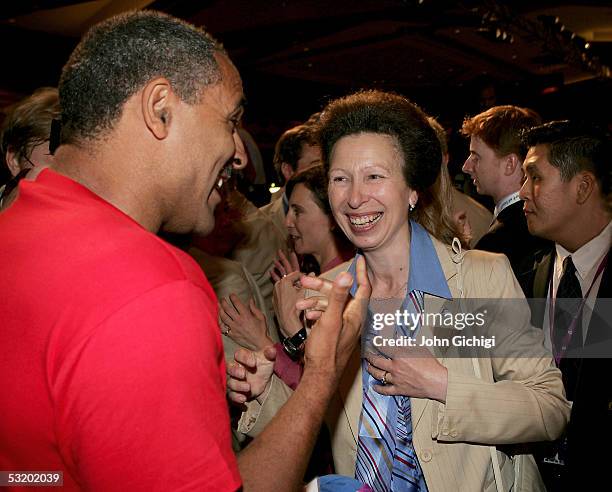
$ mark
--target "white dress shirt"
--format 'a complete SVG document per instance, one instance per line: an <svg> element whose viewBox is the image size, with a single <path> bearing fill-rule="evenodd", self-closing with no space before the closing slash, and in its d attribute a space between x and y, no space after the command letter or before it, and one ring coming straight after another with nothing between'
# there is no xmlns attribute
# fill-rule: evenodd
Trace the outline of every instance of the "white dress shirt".
<svg viewBox="0 0 612 492"><path fill-rule="evenodd" d="M593 282L599 266L608 252L612 241L612 220L599 234L572 254L560 245L555 243L556 251L552 282L552 294L555 298L563 272L563 263L566 257L571 256L574 264L583 297L592 285L592 286L583 311L582 326L583 344L586 340L591 314L595 304L603 275L599 275L597 279ZM544 323L545 346L551 348L549 308L550 302L547 302ZM550 301L551 292L548 292L548 300Z"/></svg>

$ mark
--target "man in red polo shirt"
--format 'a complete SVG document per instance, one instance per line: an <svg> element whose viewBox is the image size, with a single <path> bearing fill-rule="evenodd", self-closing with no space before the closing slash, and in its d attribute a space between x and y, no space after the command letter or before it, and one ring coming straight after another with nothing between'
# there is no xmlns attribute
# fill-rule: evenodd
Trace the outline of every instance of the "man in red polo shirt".
<svg viewBox="0 0 612 492"><path fill-rule="evenodd" d="M0 215L0 345L3 355L0 359L0 471L62 471L66 490L214 490L259 489L298 482L321 419L345 361L342 355L356 339L363 312L349 302L342 318L348 290L346 277L329 292L333 305L308 345L305 384L264 434L236 460L231 451L228 413L225 397L225 372L214 293L195 261L157 237L156 231L208 233L213 227L221 171L245 155L236 127L242 114L243 93L240 76L221 46L204 32L177 19L151 11L120 15L94 27L82 40L63 69L59 87L62 116L61 139L53 169L44 169L35 181L22 181L16 201ZM289 437L297 435L303 445L299 450Z"/></svg>

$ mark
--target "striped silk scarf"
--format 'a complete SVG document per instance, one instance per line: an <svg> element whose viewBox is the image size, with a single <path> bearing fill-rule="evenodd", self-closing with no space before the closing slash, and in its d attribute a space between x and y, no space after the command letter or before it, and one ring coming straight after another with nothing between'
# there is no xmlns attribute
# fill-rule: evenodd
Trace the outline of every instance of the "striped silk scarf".
<svg viewBox="0 0 612 492"><path fill-rule="evenodd" d="M412 443L412 430L410 398L402 396L383 396L373 390L373 384L381 384L367 372L367 359L362 359L363 395L362 411L360 421L355 477L372 488L375 492L427 492L427 486ZM423 312L423 294L419 291L411 291L400 309L419 313ZM407 327L398 325L395 332L402 336L414 336L418 331L419 326L411 332ZM371 330L370 324L367 331Z"/></svg>

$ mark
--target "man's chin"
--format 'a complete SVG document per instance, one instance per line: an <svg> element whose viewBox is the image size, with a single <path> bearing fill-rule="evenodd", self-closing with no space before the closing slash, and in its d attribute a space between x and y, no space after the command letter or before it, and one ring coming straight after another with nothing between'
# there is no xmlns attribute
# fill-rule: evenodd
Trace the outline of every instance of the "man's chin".
<svg viewBox="0 0 612 492"><path fill-rule="evenodd" d="M526 216L527 227L529 232L532 236L542 237L542 229L541 225L538 224L535 218L531 213L530 215Z"/></svg>
<svg viewBox="0 0 612 492"><path fill-rule="evenodd" d="M213 190L195 227L193 233L201 237L204 237L212 232L215 226L215 210L221 201L220 196L217 190Z"/></svg>
<svg viewBox="0 0 612 492"><path fill-rule="evenodd" d="M193 231L193 234L201 237L205 237L210 234L213 230L215 225L214 216L211 216L210 220L202 221L197 224Z"/></svg>

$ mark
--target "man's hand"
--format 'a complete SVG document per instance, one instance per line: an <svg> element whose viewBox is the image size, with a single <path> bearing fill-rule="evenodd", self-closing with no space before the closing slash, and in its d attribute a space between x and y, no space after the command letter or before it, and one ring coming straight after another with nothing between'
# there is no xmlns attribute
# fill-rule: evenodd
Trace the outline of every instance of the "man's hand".
<svg viewBox="0 0 612 492"><path fill-rule="evenodd" d="M237 295L231 293L228 300L222 299L220 303L219 316L223 334L228 336L239 345L251 350L262 350L274 342L269 338L266 320L264 315L257 307L253 299L250 299L248 307L243 304Z"/></svg>
<svg viewBox="0 0 612 492"><path fill-rule="evenodd" d="M274 364L276 357L276 349L272 346L268 346L264 350L255 352L245 349L241 349L237 350L234 356L234 362L230 363L227 368L228 380L227 384L228 388L228 396L230 400L236 403L241 404L259 397L264 393L270 383L273 372Z"/></svg>
<svg viewBox="0 0 612 492"><path fill-rule="evenodd" d="M305 351L305 372L310 369L327 372L339 379L348 359L357 345L361 329L366 315L371 289L367 275L364 257L360 257L357 261L356 277L358 288L354 297L350 297L349 293L353 280L350 274L344 272L338 275L333 283L319 278L303 276L301 280L303 287L316 290L328 298L328 303L325 311L313 327L306 342Z"/></svg>

